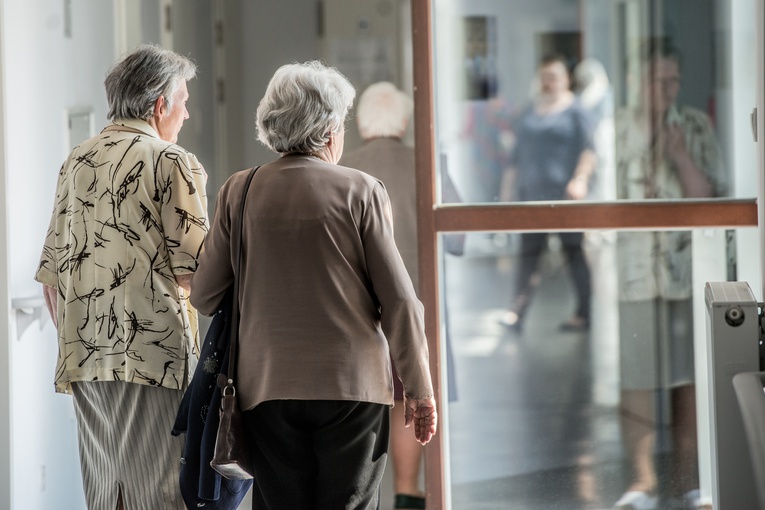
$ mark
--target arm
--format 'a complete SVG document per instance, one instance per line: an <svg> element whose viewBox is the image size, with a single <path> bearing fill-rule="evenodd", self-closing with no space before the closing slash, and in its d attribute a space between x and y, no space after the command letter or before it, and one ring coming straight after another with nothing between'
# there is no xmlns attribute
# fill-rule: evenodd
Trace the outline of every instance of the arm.
<svg viewBox="0 0 765 510"><path fill-rule="evenodd" d="M177 281L178 286L182 288L188 293L190 292L190 288L192 276L192 274L184 274L182 275L175 275L176 283Z"/></svg>
<svg viewBox="0 0 765 510"><path fill-rule="evenodd" d="M594 172L596 160L595 152L591 149L586 149L581 153L575 170L566 188L566 195L569 199L576 200L581 200L586 198L590 179Z"/></svg>
<svg viewBox="0 0 765 510"><path fill-rule="evenodd" d="M501 181L499 197L500 201L507 202L512 201L517 171L514 166L509 166L504 170Z"/></svg>
<svg viewBox="0 0 765 510"><path fill-rule="evenodd" d="M227 290L233 281L234 276L231 253L232 249L230 236L231 222L230 211L235 208L235 204L229 205L232 188L239 189L231 183L237 178L238 174L234 174L221 188L218 194L210 229L205 239L204 248L199 258L199 263L197 269L191 278L191 289L190 300L193 306L201 313L208 316L215 313L224 297ZM236 181L243 185L244 178Z"/></svg>
<svg viewBox="0 0 765 510"><path fill-rule="evenodd" d="M168 187L162 198L161 219L166 238L170 247L170 266L178 286L188 291L191 277L196 268L203 241L208 229L206 186L206 175L202 166L191 153L180 153L166 152L160 158L160 171Z"/></svg>
<svg viewBox="0 0 765 510"><path fill-rule="evenodd" d="M689 198L697 198L710 197L714 196L714 191L712 183L707 176L695 162L687 148L683 129L678 125L671 125L666 127L665 149L668 157L677 170L683 192L684 197Z"/></svg>
<svg viewBox="0 0 765 510"><path fill-rule="evenodd" d="M427 442L435 431L436 419L435 404L429 366L429 354L424 328L424 309L417 297L394 242L389 198L382 184L378 183L373 190L359 224L370 280L380 305L380 318L381 326L390 346L390 352L405 389L406 401L406 423L414 423L416 436L419 442Z"/></svg>
<svg viewBox="0 0 765 510"><path fill-rule="evenodd" d="M53 323L56 328L58 327L57 320L57 302L58 294L55 288L45 284L43 284L43 294L46 305L51 318Z"/></svg>

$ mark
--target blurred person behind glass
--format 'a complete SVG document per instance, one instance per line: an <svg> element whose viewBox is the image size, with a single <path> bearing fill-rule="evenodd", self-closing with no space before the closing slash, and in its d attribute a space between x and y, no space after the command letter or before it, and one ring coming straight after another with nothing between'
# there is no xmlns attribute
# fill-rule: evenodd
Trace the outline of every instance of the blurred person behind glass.
<svg viewBox="0 0 765 510"><path fill-rule="evenodd" d="M73 394L78 430L79 451L86 504L90 510L112 510L116 508L184 508L178 481L183 439L170 436L177 408L194 370L199 345L196 312L187 306L187 290L207 228L206 174L196 157L174 143L187 116L187 81L195 77L197 67L184 56L146 44L127 55L111 69L105 81L111 123L99 134L75 146L59 172L53 213L35 279L44 285L44 296L57 330L59 350L55 376L55 391Z"/></svg>
<svg viewBox="0 0 765 510"><path fill-rule="evenodd" d="M377 82L367 87L360 97L356 115L357 125L363 142L362 146L343 155L340 164L359 169L381 180L388 190L394 215L394 238L415 289L419 288L417 227L417 201L415 171L415 150L404 143L402 139L406 131L413 109L412 99L389 82ZM394 365L394 398L396 405L391 410L392 427L390 437L393 466L396 509L425 509L425 499L418 484L423 450L404 426L403 406L404 390ZM453 371L448 369L449 401L456 398ZM455 189L445 171L443 175L445 189ZM447 335L447 362L452 358Z"/></svg>
<svg viewBox="0 0 765 510"><path fill-rule="evenodd" d="M537 68L539 90L532 104L526 107L513 124L515 142L509 167L504 173L500 198L505 201L582 200L587 197L589 183L594 171L596 158L593 144L590 117L579 104L570 88L570 79L565 59L557 54L543 57ZM519 266L516 273L514 294L509 309L500 320L501 325L520 332L535 289L539 282L538 266L541 255L547 244L548 233L522 233ZM582 247L583 234L579 232L558 232L576 291L577 304L574 313L559 326L564 331L580 332L589 330L591 292L590 271Z"/></svg>
<svg viewBox="0 0 765 510"><path fill-rule="evenodd" d="M589 197L598 200L615 200L614 139L614 101L612 88L606 70L601 62L593 58L585 58L576 65L573 71L576 95L581 106L590 116L594 149L597 161L590 185Z"/></svg>
<svg viewBox="0 0 765 510"><path fill-rule="evenodd" d="M414 424L414 439L425 445L436 431L436 412L428 361L423 311L394 241L390 200L383 183L363 172L337 165L344 148L345 120L356 92L340 72L316 62L281 66L272 78L257 110L258 139L281 157L257 170L248 192L242 236L241 315L237 385L254 465L253 508L325 509L378 509L379 489L386 461L390 423L388 408L394 403L390 358L394 359L403 383L405 424ZM238 213L247 170L234 174L220 189L213 221L192 285L192 302L202 313L213 314L231 283L236 257L229 234L238 230Z"/></svg>
<svg viewBox="0 0 765 510"><path fill-rule="evenodd" d="M620 232L617 236L617 254L619 282L620 376L621 395L620 408L622 435L632 466L632 481L615 505L616 509L647 510L659 508L659 482L654 457L660 404L659 393L668 390L672 452L669 486L670 496L683 501L684 508L693 509L701 508L699 493L693 337L692 234L689 230L676 232ZM649 41L644 50L645 64L641 83L640 100L635 107L618 111L616 117L617 198L622 199L678 199L722 196L725 192L725 169L709 117L699 109L677 103L681 82L681 61L676 48L665 38Z"/></svg>

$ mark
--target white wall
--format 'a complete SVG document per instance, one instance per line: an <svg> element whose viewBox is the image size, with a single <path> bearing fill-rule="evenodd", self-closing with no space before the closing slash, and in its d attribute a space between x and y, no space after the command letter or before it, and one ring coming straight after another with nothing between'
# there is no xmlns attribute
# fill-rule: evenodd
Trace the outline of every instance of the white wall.
<svg viewBox="0 0 765 510"><path fill-rule="evenodd" d="M112 20L113 3L101 0L72 0L70 17L65 15L63 1L37 0L2 0L2 80L5 91L3 110L6 149L2 172L8 186L6 195L8 213L0 224L3 234L12 240L7 281L0 272L0 287L14 298L40 295L40 287L33 279L51 210L57 172L68 150L66 112L70 108L92 108L97 130L105 123L106 107L103 79L115 56ZM56 357L55 333L49 319L41 331L36 322L18 339L14 317L11 313L9 331L1 337L10 354L10 384L10 404L0 399L0 417L4 420L10 416L12 435L11 459L0 459L1 464L10 466L11 480L2 480L0 486L11 485L11 496L0 503L14 509L84 508L77 451L76 428L71 397L53 393L53 374ZM65 22L71 20L71 38L65 37Z"/></svg>
<svg viewBox="0 0 765 510"><path fill-rule="evenodd" d="M8 285L8 230L0 220L0 508L10 508L12 495L11 486L11 443L12 445L10 408L11 404L10 343L7 339L10 331L9 317L10 307L10 297ZM5 29L0 22L0 218L8 218L7 203L5 132L5 88L2 78L4 74L4 65ZM0 20L4 19L4 5L0 1Z"/></svg>

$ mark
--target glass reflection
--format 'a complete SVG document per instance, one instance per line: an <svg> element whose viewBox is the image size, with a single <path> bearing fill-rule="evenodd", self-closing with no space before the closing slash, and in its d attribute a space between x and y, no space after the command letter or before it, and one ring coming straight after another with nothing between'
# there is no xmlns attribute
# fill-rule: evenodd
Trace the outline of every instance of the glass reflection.
<svg viewBox="0 0 765 510"><path fill-rule="evenodd" d="M478 9L473 2L454 0L440 3L435 7L437 128L441 160L448 164L467 202L498 202L540 200L611 200L627 198L617 174L620 152L640 152L644 157L665 162L654 171L668 173L683 186L678 194L659 190L639 197L675 199L754 195L751 187L734 186L727 174L733 160L744 164L737 170L739 183L753 181L752 155L735 144L735 136L748 135L733 119L748 117L751 106L739 104L737 97L751 97L755 86L754 75L724 76L731 71L728 38L747 37L749 27L720 28L728 3L715 0L663 2L659 1L635 2L591 0L577 3L508 1ZM654 61L657 43L674 49L664 62ZM708 181L707 186L685 165L689 158L703 161L695 163ZM751 9L748 4L735 5L733 11ZM564 130L566 114L575 126ZM699 23L680 23L691 16ZM570 115L570 109L585 114L581 117ZM574 145L572 130L580 137ZM699 39L711 42L700 47Z"/></svg>
<svg viewBox="0 0 765 510"><path fill-rule="evenodd" d="M548 234L540 257L535 300L529 305L522 330L501 324L508 293L523 262L522 238L518 233L468 234L464 255L457 257L444 255L444 301L446 321L449 389L449 461L452 509L509 508L525 510L618 508L615 503L633 504L640 500L645 508L695 508L704 502L699 482L694 389L694 346L704 341L705 311L699 278L724 279L732 276L725 254L735 242L735 236L723 231L583 232L583 252L591 268L592 312L589 330L561 329L560 325L577 301L565 245L558 234ZM650 254L635 249L639 244L651 244ZM706 255L692 268L693 254ZM644 257L644 263L636 271L637 257ZM697 384L706 384L702 373ZM505 237L504 245L494 241ZM715 251L720 257L706 256Z"/></svg>

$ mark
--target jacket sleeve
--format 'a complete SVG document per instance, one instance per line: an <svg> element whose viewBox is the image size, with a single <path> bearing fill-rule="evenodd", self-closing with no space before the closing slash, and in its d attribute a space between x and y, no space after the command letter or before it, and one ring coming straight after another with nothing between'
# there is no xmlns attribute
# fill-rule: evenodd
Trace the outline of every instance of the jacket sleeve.
<svg viewBox="0 0 765 510"><path fill-rule="evenodd" d="M429 357L427 341L424 329L424 307L417 297L412 283L394 241L392 215L389 197L382 183L378 182L372 191L360 225L369 276L380 307L380 319L382 329L388 341L392 358L404 386L406 397L420 399L433 397L433 391L428 362Z"/></svg>
<svg viewBox="0 0 765 510"><path fill-rule="evenodd" d="M232 264L230 231L231 227L231 206L230 202L233 176L221 188L217 196L216 205L210 229L205 239L197 269L192 277L190 299L193 306L203 314L209 316L215 313L234 277Z"/></svg>

